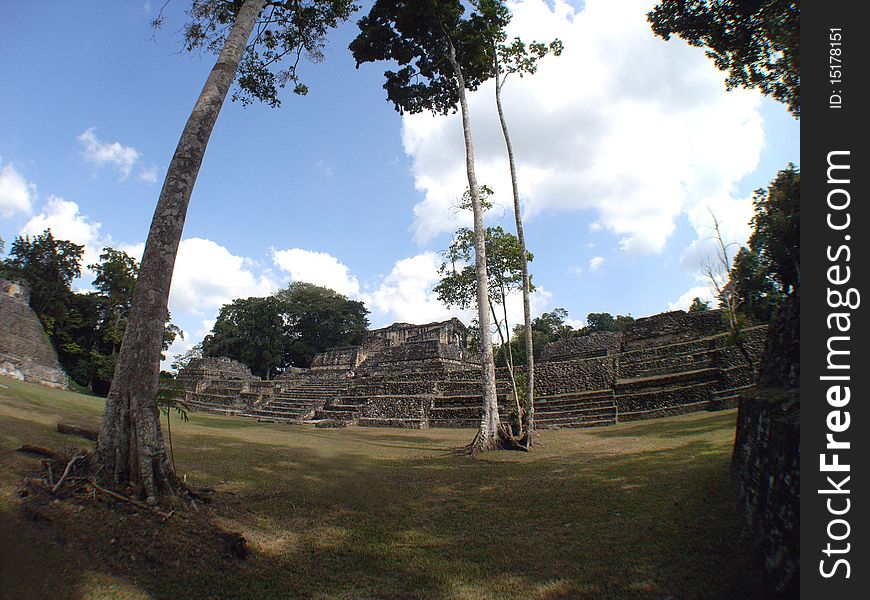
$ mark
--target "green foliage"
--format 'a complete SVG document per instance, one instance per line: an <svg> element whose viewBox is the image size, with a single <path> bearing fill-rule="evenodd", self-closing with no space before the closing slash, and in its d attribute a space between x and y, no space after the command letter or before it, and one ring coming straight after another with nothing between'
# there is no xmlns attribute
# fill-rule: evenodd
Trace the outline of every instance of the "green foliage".
<svg viewBox="0 0 870 600"><path fill-rule="evenodd" d="M28 236L16 238L10 250L10 255L3 264L11 276L24 280L31 289L31 306L40 318L57 352L60 364L76 384L100 395L107 393L113 377L118 354L125 330L138 270L138 262L124 252L108 247L104 248L97 263L87 266L95 273L94 292L74 293L71 288L72 281L81 274L80 263L84 247L68 241L55 239L49 229L32 238ZM165 351L181 330L169 322L168 314L163 347Z"/></svg>
<svg viewBox="0 0 870 600"><path fill-rule="evenodd" d="M188 366L191 360L203 357L203 345L202 342L194 345L182 354L176 356L170 366L171 370L176 373L182 369Z"/></svg>
<svg viewBox="0 0 870 600"><path fill-rule="evenodd" d="M673 33L691 45L704 48L719 69L729 72L726 82L729 90L737 87L756 88L786 105L795 117L800 117L800 3L792 0L664 0L647 15L655 33L667 41Z"/></svg>
<svg viewBox="0 0 870 600"><path fill-rule="evenodd" d="M490 44L509 22L509 12L500 2L481 1L468 16L461 0L419 0L412 2L397 0L375 0L370 12L358 22L360 33L349 46L358 66L363 63L387 60L398 62L399 70L385 70L387 98L399 112L419 113L426 110L441 114L453 113L459 100L459 90L455 72L449 60L451 44L454 49L468 90L476 90L483 81L495 76Z"/></svg>
<svg viewBox="0 0 870 600"><path fill-rule="evenodd" d="M534 358L539 359L546 344L556 340L571 337L577 333L566 322L569 313L563 308L556 308L552 311L543 314L532 320L532 335ZM525 365L527 361L524 326L520 324L514 328L511 341L511 352L515 366ZM505 348L499 348L495 356L497 366L507 366L506 353ZM519 389L519 373L517 379Z"/></svg>
<svg viewBox="0 0 870 600"><path fill-rule="evenodd" d="M363 302L352 300L333 290L305 282L295 282L274 295L283 305L287 336L285 364L300 367L309 367L315 354L332 348L359 344L368 331L368 311Z"/></svg>
<svg viewBox="0 0 870 600"><path fill-rule="evenodd" d="M453 241L445 253L445 259L439 267L439 273L443 279L433 288L439 300L447 305L466 309L476 303L476 275L474 263L474 232L467 228L462 228L457 231ZM521 289L522 285L522 253L516 236L498 226L485 228L484 238L487 272L489 279L490 302L503 306L506 297L511 291ZM527 252L528 261L533 261L533 255Z"/></svg>
<svg viewBox="0 0 870 600"><path fill-rule="evenodd" d="M269 379L284 363L286 343L284 315L284 308L279 300L274 297L250 297L246 299L237 299L221 308L211 334L202 341L203 356L225 356L239 361L248 366L254 374Z"/></svg>
<svg viewBox="0 0 870 600"><path fill-rule="evenodd" d="M762 266L757 252L743 247L736 253L729 277L730 285L739 299L737 311L753 320L768 321L771 317L773 312L782 302L782 294L777 287L769 272Z"/></svg>
<svg viewBox="0 0 870 600"><path fill-rule="evenodd" d="M710 301L702 301L699 297L695 297L692 302L688 310L689 313L703 312L709 310Z"/></svg>
<svg viewBox="0 0 870 600"><path fill-rule="evenodd" d="M630 315L618 315L614 318L610 313L591 313L587 315L587 326L579 333L582 335L600 331L621 332L634 322L634 318Z"/></svg>
<svg viewBox="0 0 870 600"><path fill-rule="evenodd" d="M761 189L756 191L753 200L755 211L752 221L753 232L749 239L749 248L757 254L760 267L770 275L783 293L790 295L795 294L800 282L800 170L790 163L786 169L780 170L766 191Z"/></svg>
<svg viewBox="0 0 870 600"><path fill-rule="evenodd" d="M49 228L42 233L32 238L28 235L16 237L10 248L9 255L5 261L6 272L12 277L24 280L30 289L30 305L39 317L50 337L55 333L55 328L66 319L72 301L71 282L81 274L80 261L85 247L68 241L55 239Z"/></svg>
<svg viewBox="0 0 870 600"><path fill-rule="evenodd" d="M570 325L565 322L568 317L568 313L566 309L559 307L552 311L541 315L532 321L532 330L544 333L552 339L561 339L571 337L574 332Z"/></svg>
<svg viewBox="0 0 870 600"><path fill-rule="evenodd" d="M212 331L202 342L202 355L208 357L226 356L242 362L256 375L269 378L287 366L308 367L315 354L332 348L360 344L368 329L367 310L362 302L351 300L330 289L303 282L294 282L271 297L238 299L222 307Z"/></svg>
<svg viewBox="0 0 870 600"><path fill-rule="evenodd" d="M278 90L290 84L297 95L305 95L309 88L299 80L298 66L303 56L313 63L323 61L326 36L329 30L347 20L358 7L350 0L304 0L289 2L282 0L268 0L258 20L253 38L244 52L236 77L236 87L232 98L247 105L257 100L274 107L279 107ZM188 11L189 20L183 30L185 50L193 52L204 49L215 54L219 53L242 2L238 0L193 0ZM162 15L151 23L156 27L163 25ZM282 69L277 67L286 58L289 64Z"/></svg>

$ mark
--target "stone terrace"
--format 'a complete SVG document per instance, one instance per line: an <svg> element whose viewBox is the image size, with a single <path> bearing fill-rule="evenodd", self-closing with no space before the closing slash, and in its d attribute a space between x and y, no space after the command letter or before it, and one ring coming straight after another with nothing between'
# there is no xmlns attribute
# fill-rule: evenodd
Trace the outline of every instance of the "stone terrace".
<svg viewBox="0 0 870 600"><path fill-rule="evenodd" d="M211 371L196 363L178 380L184 384L189 404L199 409L253 417L265 421L292 423L310 421L344 425L406 427L478 427L483 403L478 366L467 350L467 331L457 319L424 325L397 324L371 333L359 347L337 349L316 356L311 369L291 369L273 382L260 382L237 362L209 363ZM602 333L560 341L546 347L536 370L536 426L543 428L602 426L619 422L735 406L739 394L752 387L753 375L740 348L728 344L721 311L694 313L676 311L638 320L623 333ZM751 360L757 362L763 349L766 326L756 326L744 330L744 347ZM503 421L511 398L507 371L498 369L498 397Z"/></svg>

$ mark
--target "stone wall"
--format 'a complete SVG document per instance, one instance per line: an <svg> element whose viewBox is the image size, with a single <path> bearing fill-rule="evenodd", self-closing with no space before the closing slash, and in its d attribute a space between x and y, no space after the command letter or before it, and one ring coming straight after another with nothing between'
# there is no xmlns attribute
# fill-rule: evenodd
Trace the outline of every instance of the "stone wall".
<svg viewBox="0 0 870 600"><path fill-rule="evenodd" d="M20 380L62 389L68 386L68 378L59 365L55 351L38 318L29 305L29 292L24 284L0 279L0 374Z"/></svg>
<svg viewBox="0 0 870 600"><path fill-rule="evenodd" d="M395 323L387 327L372 331L363 342L364 347L377 344L374 340L384 340L387 346L396 346L408 343L435 341L443 344L467 347L468 337L467 328L456 317L446 321L417 325L405 323Z"/></svg>
<svg viewBox="0 0 870 600"><path fill-rule="evenodd" d="M602 331L585 336L574 337L549 343L543 349L541 356L542 361L562 360L568 358L585 358L603 356L619 352L622 345L622 333Z"/></svg>
<svg viewBox="0 0 870 600"><path fill-rule="evenodd" d="M311 370L329 370L348 371L356 368L363 359L364 355L359 346L335 349L316 354L312 359Z"/></svg>
<svg viewBox="0 0 870 600"><path fill-rule="evenodd" d="M765 565L775 592L783 598L796 597L799 588L800 428L800 390L763 389L740 399L737 427L731 467L742 509L749 527L765 558Z"/></svg>
<svg viewBox="0 0 870 600"><path fill-rule="evenodd" d="M726 330L726 325L722 311L717 309L690 313L681 310L673 311L638 319L625 330L623 338L623 350L629 350L673 343L683 340L705 337L722 333Z"/></svg>
<svg viewBox="0 0 870 600"><path fill-rule="evenodd" d="M614 384L615 372L615 360L611 357L598 357L594 358L583 358L554 361L542 361L535 364L535 390L538 395L549 395L578 390L595 390L611 388Z"/></svg>

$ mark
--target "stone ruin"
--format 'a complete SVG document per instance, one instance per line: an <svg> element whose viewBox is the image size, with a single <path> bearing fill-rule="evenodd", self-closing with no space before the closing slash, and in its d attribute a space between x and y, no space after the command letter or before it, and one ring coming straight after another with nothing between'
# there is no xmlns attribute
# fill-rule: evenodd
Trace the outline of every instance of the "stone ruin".
<svg viewBox="0 0 870 600"><path fill-rule="evenodd" d="M0 279L0 374L19 380L56 388L65 389L68 385L68 378L59 365L56 353L37 316L29 306L29 290L24 283Z"/></svg>
<svg viewBox="0 0 870 600"><path fill-rule="evenodd" d="M204 359L193 362L177 376L182 398L195 409L252 417L263 421L292 423L307 422L336 425L413 427L478 427L482 408L479 358L469 350L468 329L456 319L422 325L399 323L370 332L359 346L334 349L315 356L310 369L289 368L274 381L261 381L242 365L228 359ZM550 343L536 364L536 425L541 428L596 426L736 406L740 394L753 387L753 374L740 350L727 342L727 328L720 310L697 312L672 311L637 320L622 333L601 332ZM744 329L744 348L756 365L764 347L765 324ZM510 405L510 387L507 369L497 369L497 386L503 421Z"/></svg>

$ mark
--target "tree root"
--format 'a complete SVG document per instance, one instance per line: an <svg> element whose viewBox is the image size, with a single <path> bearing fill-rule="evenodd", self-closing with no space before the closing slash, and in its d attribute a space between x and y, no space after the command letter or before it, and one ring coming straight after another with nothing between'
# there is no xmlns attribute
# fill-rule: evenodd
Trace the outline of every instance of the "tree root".
<svg viewBox="0 0 870 600"><path fill-rule="evenodd" d="M143 510L149 510L160 516L165 520L171 518L173 511L166 513L153 506L117 493L102 487L96 483L92 479L88 482L95 490L115 499L129 503Z"/></svg>
<svg viewBox="0 0 870 600"><path fill-rule="evenodd" d="M497 435L494 442L486 440L482 437L479 429L470 443L463 447L453 451L454 455L470 456L477 459L484 452L500 450L522 451L528 452L530 448L522 443L525 438L518 439L512 436L507 426L503 424L500 424L497 431Z"/></svg>

